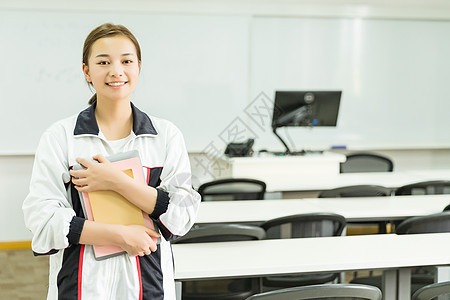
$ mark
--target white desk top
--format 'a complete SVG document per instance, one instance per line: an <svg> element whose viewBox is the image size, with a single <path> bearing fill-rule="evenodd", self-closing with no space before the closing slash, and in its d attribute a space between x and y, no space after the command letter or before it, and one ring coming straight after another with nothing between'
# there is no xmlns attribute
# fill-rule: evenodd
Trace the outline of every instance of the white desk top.
<svg viewBox="0 0 450 300"><path fill-rule="evenodd" d="M290 163L297 162L317 162L330 161L339 163L341 162L345 162L347 156L340 154L326 151L322 153L309 153L305 155L298 155L278 156L269 154L251 157L241 157L227 158L225 159L221 157L217 159L223 160L232 164L234 163L257 164L269 162L279 163L282 162Z"/></svg>
<svg viewBox="0 0 450 300"><path fill-rule="evenodd" d="M327 190L340 187L354 185L380 185L389 188L393 188L420 181L428 177L426 175L432 175L432 171L428 174L425 172L420 174L407 172L374 172L372 173L346 173L326 176L324 175L313 175L306 177L297 178L293 177L289 177L281 178L277 181L266 182L268 192L281 191L314 191ZM450 178L450 171L447 172L445 178Z"/></svg>
<svg viewBox="0 0 450 300"><path fill-rule="evenodd" d="M175 280L207 279L235 277L243 277L337 271L343 271L396 268L417 266L450 265L450 255L447 247L450 243L450 233L438 234L400 235L391 234L294 239L209 243L177 244L172 245L175 262ZM383 248L389 248L388 255L386 251L379 251Z"/></svg>
<svg viewBox="0 0 450 300"><path fill-rule="evenodd" d="M424 196L403 196L379 197L324 198L289 199L269 200L227 201L215 201L201 202L197 218L196 223L200 224L205 223L231 223L260 222L275 218L294 214L324 212L331 212L343 215L347 220L353 221L399 220L414 216L418 216L441 212L450 202L450 195L428 195Z"/></svg>
<svg viewBox="0 0 450 300"><path fill-rule="evenodd" d="M332 174L328 175L324 174L311 174L307 176L279 176L266 182L267 186L266 191L271 192L296 191L316 191L327 190L344 186L355 185L380 185L389 188L396 188L405 185L422 181L439 180L450 180L450 169L442 170L414 170L406 171L384 172L358 173L354 173ZM239 158L246 159L251 164L258 164L258 158ZM207 179L207 181L212 179Z"/></svg>
<svg viewBox="0 0 450 300"><path fill-rule="evenodd" d="M283 178L283 180L267 182L267 192L279 191L318 190L325 190L352 185L367 185L367 184L384 186L388 188L394 188L413 183L432 180L450 180L450 170L423 170L419 171L380 172L366 173L347 173L325 176L312 175L308 177L296 178Z"/></svg>

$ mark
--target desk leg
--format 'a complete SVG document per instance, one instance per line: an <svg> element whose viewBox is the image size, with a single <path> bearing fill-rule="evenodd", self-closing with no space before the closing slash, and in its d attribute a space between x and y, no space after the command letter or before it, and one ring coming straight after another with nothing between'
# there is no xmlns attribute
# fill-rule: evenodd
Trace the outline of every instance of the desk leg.
<svg viewBox="0 0 450 300"><path fill-rule="evenodd" d="M397 271L398 273L398 283L397 287L398 291L398 300L410 300L411 298L411 269L407 268L402 268Z"/></svg>
<svg viewBox="0 0 450 300"><path fill-rule="evenodd" d="M436 270L435 282L439 282L450 281L450 267L446 266L447 267L437 267Z"/></svg>
<svg viewBox="0 0 450 300"><path fill-rule="evenodd" d="M382 288L383 300L397 300L397 270L393 269L389 270L387 270L383 271L382 282Z"/></svg>
<svg viewBox="0 0 450 300"><path fill-rule="evenodd" d="M175 281L175 288L176 296L176 300L181 300L182 298L182 282L180 281Z"/></svg>

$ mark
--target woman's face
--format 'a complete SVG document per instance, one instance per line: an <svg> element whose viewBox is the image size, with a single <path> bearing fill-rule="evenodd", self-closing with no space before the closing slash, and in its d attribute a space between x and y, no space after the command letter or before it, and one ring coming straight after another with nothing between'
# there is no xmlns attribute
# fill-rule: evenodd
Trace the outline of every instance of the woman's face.
<svg viewBox="0 0 450 300"><path fill-rule="evenodd" d="M91 48L90 55L88 59L88 65L83 64L83 71L87 81L92 83L97 93L98 100L130 100L130 96L136 87L139 77L140 63L137 56L135 47L132 41L126 37L118 35L116 36L102 38L94 42Z"/></svg>

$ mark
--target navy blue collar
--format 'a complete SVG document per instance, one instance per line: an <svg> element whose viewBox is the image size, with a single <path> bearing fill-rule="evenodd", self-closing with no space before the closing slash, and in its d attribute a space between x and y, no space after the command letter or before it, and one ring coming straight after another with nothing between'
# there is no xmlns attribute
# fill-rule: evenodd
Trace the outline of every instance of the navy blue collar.
<svg viewBox="0 0 450 300"><path fill-rule="evenodd" d="M96 100L94 103L84 110L78 115L74 131L74 135L81 135L85 134L98 135L99 133L99 128L96 119L95 114ZM133 131L136 136L144 134L148 134L157 135L157 132L153 125L149 116L145 113L141 111L131 103L133 118Z"/></svg>

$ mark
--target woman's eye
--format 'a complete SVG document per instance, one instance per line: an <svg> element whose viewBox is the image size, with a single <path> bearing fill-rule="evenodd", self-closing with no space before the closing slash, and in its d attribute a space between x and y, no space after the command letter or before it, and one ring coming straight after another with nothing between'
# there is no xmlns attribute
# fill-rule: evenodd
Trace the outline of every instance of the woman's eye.
<svg viewBox="0 0 450 300"><path fill-rule="evenodd" d="M106 65L110 63L106 61L102 61L97 64L102 65Z"/></svg>
<svg viewBox="0 0 450 300"><path fill-rule="evenodd" d="M128 64L132 63L132 60L124 60L123 63Z"/></svg>

